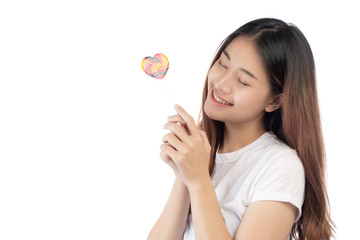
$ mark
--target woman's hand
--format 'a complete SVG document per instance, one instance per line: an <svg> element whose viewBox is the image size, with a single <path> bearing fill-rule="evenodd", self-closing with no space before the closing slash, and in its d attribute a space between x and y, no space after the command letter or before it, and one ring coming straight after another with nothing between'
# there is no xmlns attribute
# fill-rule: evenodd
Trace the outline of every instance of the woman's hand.
<svg viewBox="0 0 360 240"><path fill-rule="evenodd" d="M162 157L168 157L174 164L172 167L174 171L180 174L184 182L188 188L197 186L197 185L202 183L203 180L208 180L209 176L209 160L211 147L209 143L205 132L197 128L195 121L184 109L177 105L176 106L177 116L169 117L169 122L163 127L171 132L163 136L163 141L166 143L161 145L162 153ZM176 123L176 122L180 122L180 126Z"/></svg>
<svg viewBox="0 0 360 240"><path fill-rule="evenodd" d="M165 150L168 147L173 148L172 146L167 139L171 138L175 138L178 139L177 135L172 133L167 133L169 134L164 135L162 139L163 143L160 147L161 149L160 156L162 160L170 166L173 170L177 178L178 176L179 178L179 172L177 167L173 160ZM175 125L181 127L187 134L188 132L184 120L178 114L176 115L170 116L169 115L167 124L170 125ZM165 128L166 123L163 127Z"/></svg>

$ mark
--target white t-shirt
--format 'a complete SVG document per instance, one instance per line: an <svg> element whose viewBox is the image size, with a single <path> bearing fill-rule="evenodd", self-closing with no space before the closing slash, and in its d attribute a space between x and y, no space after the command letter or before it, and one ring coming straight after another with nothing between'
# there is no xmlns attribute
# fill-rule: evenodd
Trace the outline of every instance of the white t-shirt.
<svg viewBox="0 0 360 240"><path fill-rule="evenodd" d="M276 201L289 202L298 208L298 214L294 222L298 220L301 214L301 208L304 200L305 176L303 166L295 150L291 148L277 138L277 136L271 132L266 132L256 140L244 147L233 152L220 154L216 152L215 166L212 181L223 217L230 235L234 238L243 216L247 208L252 202L262 200L272 200ZM195 240L195 237L191 214L189 215L183 240Z"/></svg>

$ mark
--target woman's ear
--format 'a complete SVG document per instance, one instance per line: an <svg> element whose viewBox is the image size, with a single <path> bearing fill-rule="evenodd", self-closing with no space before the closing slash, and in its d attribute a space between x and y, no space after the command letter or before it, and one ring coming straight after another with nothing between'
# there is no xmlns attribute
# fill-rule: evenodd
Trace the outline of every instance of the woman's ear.
<svg viewBox="0 0 360 240"><path fill-rule="evenodd" d="M266 106L265 111L268 112L272 112L278 109L282 106L282 100L283 94L281 93L273 97L270 103Z"/></svg>

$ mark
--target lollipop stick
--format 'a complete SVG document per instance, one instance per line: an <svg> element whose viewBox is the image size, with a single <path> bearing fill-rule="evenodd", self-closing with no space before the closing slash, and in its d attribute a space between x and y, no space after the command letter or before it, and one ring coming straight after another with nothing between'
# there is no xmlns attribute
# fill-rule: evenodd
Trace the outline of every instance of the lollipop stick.
<svg viewBox="0 0 360 240"><path fill-rule="evenodd" d="M175 105L175 104L167 87L164 81L162 80L161 79L162 84L164 87L173 105Z"/></svg>

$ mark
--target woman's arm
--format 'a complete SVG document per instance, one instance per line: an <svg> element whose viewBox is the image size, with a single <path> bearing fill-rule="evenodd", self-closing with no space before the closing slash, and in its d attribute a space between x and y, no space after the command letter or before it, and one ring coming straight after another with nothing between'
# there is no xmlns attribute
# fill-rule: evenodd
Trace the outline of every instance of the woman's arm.
<svg viewBox="0 0 360 240"><path fill-rule="evenodd" d="M189 194L188 190L186 186L183 182L177 167L169 155L164 150L165 146L170 147L170 145L166 138L168 137L168 134L163 137L163 143L160 147L161 149L160 156L162 160L170 166L173 170L175 174L175 180L172 191L170 195L166 205L162 213L157 221L151 230L148 236L148 240L182 240L186 225L190 206L190 201ZM186 133L185 125L184 121L177 115L175 116L169 116L167 124L175 125L180 128Z"/></svg>
<svg viewBox="0 0 360 240"><path fill-rule="evenodd" d="M165 129L169 129L171 133L164 136L164 140L170 144L162 145L164 152L171 158L173 163L175 164L184 184L187 186L191 201L191 205L192 217L196 239L199 240L230 240L231 236L228 232L220 210L215 191L208 171L211 147L209 143L205 132L201 130L197 127L193 118L188 114L180 106L176 106L175 108L179 116L183 121L184 128L172 123L165 124Z"/></svg>
<svg viewBox="0 0 360 240"><path fill-rule="evenodd" d="M177 176L175 180L173 188L169 198L165 207L161 215L150 232L148 236L148 240L182 240L184 232L186 225L190 204L189 192L187 188L184 184L180 176Z"/></svg>
<svg viewBox="0 0 360 240"><path fill-rule="evenodd" d="M250 204L245 213L235 236L234 240L283 240L287 239L289 235L294 221L296 217L298 211L296 207L290 203L286 202L274 201L264 200L266 201L257 201Z"/></svg>
<svg viewBox="0 0 360 240"><path fill-rule="evenodd" d="M210 179L209 178L202 182L204 183L189 188L191 203L191 207L192 217L196 239L199 240L231 240L232 238L227 229L221 213L220 209L214 188Z"/></svg>

